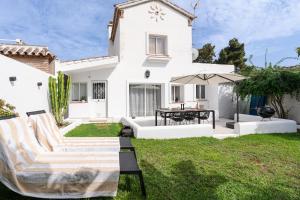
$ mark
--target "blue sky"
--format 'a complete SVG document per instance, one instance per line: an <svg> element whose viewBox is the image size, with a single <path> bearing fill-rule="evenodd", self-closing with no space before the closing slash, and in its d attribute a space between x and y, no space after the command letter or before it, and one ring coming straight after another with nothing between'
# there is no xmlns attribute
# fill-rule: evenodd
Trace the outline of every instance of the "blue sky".
<svg viewBox="0 0 300 200"><path fill-rule="evenodd" d="M107 54L107 23L112 19L113 13L113 5L121 1L118 0L7 0L0 0L0 38L11 39L21 38L26 42L30 44L40 44L48 46L60 59L64 60L77 59L87 57L105 55ZM199 47L208 42L215 44L217 51L227 45L228 40L234 37L245 43L247 56L254 54L253 62L257 65L264 65L264 60L266 48L268 48L268 61L274 63L283 57L290 56L296 56L295 48L300 46L300 0L232 0L228 1L220 0L201 0L200 6L196 13L198 17L194 24L193 37L193 43L194 47ZM172 0L177 4L190 11L195 0ZM284 64L291 65L300 63L300 61L289 61Z"/></svg>

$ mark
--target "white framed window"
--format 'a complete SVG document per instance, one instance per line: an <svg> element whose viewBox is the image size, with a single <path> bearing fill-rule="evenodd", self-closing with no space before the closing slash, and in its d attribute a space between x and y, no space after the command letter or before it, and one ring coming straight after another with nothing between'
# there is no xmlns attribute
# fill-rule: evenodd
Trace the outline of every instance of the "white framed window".
<svg viewBox="0 0 300 200"><path fill-rule="evenodd" d="M166 56L167 54L167 36L157 35L149 35L149 48L148 50L149 54L156 55L162 55Z"/></svg>
<svg viewBox="0 0 300 200"><path fill-rule="evenodd" d="M87 83L74 82L73 84L72 82L72 101L87 101Z"/></svg>
<svg viewBox="0 0 300 200"><path fill-rule="evenodd" d="M105 82L101 81L93 81L92 84L92 96L94 100L105 100L106 96L106 86Z"/></svg>
<svg viewBox="0 0 300 200"><path fill-rule="evenodd" d="M183 86L179 85L172 85L171 88L171 102L174 103L182 102L183 100L183 92L184 94L183 89L184 89Z"/></svg>
<svg viewBox="0 0 300 200"><path fill-rule="evenodd" d="M196 85L196 99L199 100L205 100L206 98L206 86L204 85Z"/></svg>

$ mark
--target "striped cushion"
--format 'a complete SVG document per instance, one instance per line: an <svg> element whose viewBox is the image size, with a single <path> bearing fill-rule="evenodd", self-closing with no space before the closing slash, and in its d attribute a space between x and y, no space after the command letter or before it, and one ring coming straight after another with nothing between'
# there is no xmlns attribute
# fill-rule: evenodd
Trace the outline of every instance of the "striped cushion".
<svg viewBox="0 0 300 200"><path fill-rule="evenodd" d="M52 115L48 113L36 115L30 117L34 124L36 135L39 141L46 150L51 151L60 151L71 152L94 151L115 151L119 152L120 148L119 137L109 138L92 138L88 139L80 138L73 139L65 138L60 134L60 132Z"/></svg>
<svg viewBox="0 0 300 200"><path fill-rule="evenodd" d="M25 121L20 118L6 120L0 121L0 181L12 190L26 196L31 196L41 198L86 198L100 196L115 196L117 192L118 181L119 177L119 156L118 152L91 152L69 153L61 152L57 153L47 151L41 147L32 130L29 129Z"/></svg>

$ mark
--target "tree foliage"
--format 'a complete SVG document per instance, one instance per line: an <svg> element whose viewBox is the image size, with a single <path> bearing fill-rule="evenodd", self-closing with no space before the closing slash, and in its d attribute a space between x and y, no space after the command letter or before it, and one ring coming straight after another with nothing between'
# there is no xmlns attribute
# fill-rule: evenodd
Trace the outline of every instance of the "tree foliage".
<svg viewBox="0 0 300 200"><path fill-rule="evenodd" d="M197 59L193 62L200 63L213 63L214 61L215 55L216 57L215 52L215 46L210 43L206 43L208 44L205 44L202 48L198 49L199 54Z"/></svg>
<svg viewBox="0 0 300 200"><path fill-rule="evenodd" d="M283 118L288 118L288 110L283 106L284 96L287 94L297 98L299 101L300 91L300 72L297 72L289 70L285 70L280 68L274 67L268 67L266 68L258 68L252 71L249 79L244 80L240 82L236 88L237 92L239 93L242 98L244 98L249 95L260 96L268 96L269 99L272 106L276 111L278 117Z"/></svg>
<svg viewBox="0 0 300 200"><path fill-rule="evenodd" d="M246 63L247 59L245 57L245 51L244 44L239 42L238 39L234 38L230 40L228 46L222 49L219 54L219 57L217 61L218 64L231 64L235 66L237 70L240 70L246 67Z"/></svg>
<svg viewBox="0 0 300 200"><path fill-rule="evenodd" d="M49 91L50 95L51 109L56 121L59 126L63 126L64 115L66 114L67 108L69 104L69 97L70 93L71 79L69 76L65 76L62 72L59 72L58 75L57 79L52 77L49 77Z"/></svg>
<svg viewBox="0 0 300 200"><path fill-rule="evenodd" d="M299 47L295 49L297 50L296 51L298 55L299 58L300 56L300 47Z"/></svg>

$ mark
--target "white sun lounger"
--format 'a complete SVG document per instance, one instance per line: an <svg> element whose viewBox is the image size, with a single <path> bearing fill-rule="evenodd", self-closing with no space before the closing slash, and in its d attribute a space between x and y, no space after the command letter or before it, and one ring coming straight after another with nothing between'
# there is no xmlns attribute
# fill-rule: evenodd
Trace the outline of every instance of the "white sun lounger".
<svg viewBox="0 0 300 200"><path fill-rule="evenodd" d="M40 145L31 129L29 129L25 121L20 118L14 118L12 119L0 120L0 179L2 183L12 190L22 195L40 198L50 198L63 199L74 198L87 198L101 196L115 196L117 192L118 183L120 171L119 156L119 152L80 152L76 153L64 152L51 152Z"/></svg>
<svg viewBox="0 0 300 200"><path fill-rule="evenodd" d="M49 113L42 113L34 115L30 115L29 118L31 122L37 138L42 146L50 151L62 151L67 152L67 151L71 152L82 151L113 151L120 152L120 139L117 137L97 137L87 138L83 137L67 138L61 135L60 131L56 124L54 117Z"/></svg>

